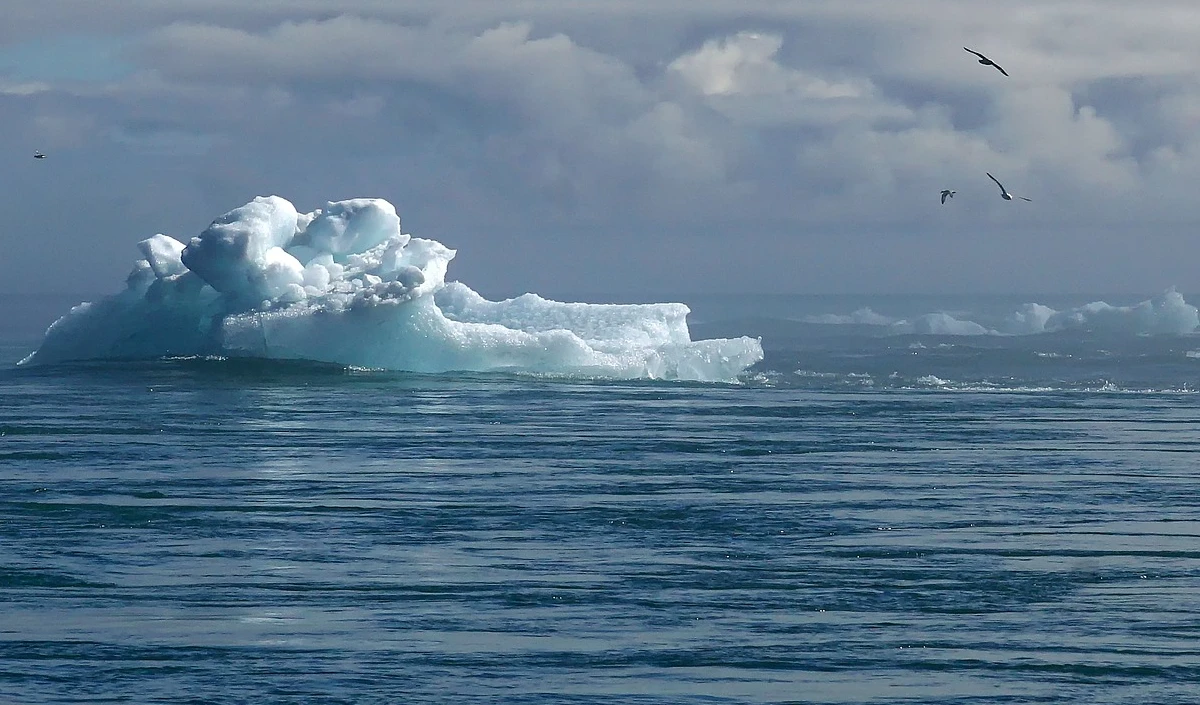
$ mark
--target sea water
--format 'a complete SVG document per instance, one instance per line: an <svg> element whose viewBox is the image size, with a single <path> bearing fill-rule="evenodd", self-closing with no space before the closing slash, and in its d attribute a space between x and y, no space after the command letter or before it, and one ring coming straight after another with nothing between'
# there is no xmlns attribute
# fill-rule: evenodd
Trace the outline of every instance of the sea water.
<svg viewBox="0 0 1200 705"><path fill-rule="evenodd" d="M761 335L765 358L733 384L482 373L410 374L306 362L194 356L17 367L49 323L79 299L0 298L0 702L25 703L1195 703L1200 695L1200 398L1200 341L1193 335L1089 324L1029 335L996 334L1004 319L1030 301L1068 312L1097 301L1133 306L1145 297L1036 298L671 297L689 305L692 337ZM994 333L943 334L906 325L935 313Z"/></svg>

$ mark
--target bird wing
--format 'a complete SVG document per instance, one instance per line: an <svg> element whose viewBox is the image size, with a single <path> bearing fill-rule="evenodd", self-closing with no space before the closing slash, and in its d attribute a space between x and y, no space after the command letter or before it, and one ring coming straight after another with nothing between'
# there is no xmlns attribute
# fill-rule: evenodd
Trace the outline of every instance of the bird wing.
<svg viewBox="0 0 1200 705"><path fill-rule="evenodd" d="M998 70L1004 75L1007 77L1009 75L1000 65L996 64L993 61L993 66Z"/></svg>
<svg viewBox="0 0 1200 705"><path fill-rule="evenodd" d="M1002 184L993 176L989 173L986 174L1001 188L1002 192L1005 191L1005 190Z"/></svg>
<svg viewBox="0 0 1200 705"><path fill-rule="evenodd" d="M1025 197L1019 197L1023 200L1028 202L1032 202L1032 199Z"/></svg>
<svg viewBox="0 0 1200 705"><path fill-rule="evenodd" d="M982 54L980 53L965 47L963 47L964 49L965 50L981 58L987 58Z"/></svg>
<svg viewBox="0 0 1200 705"><path fill-rule="evenodd" d="M941 196L941 203L944 205L948 196L949 196L949 192L947 191L942 191Z"/></svg>

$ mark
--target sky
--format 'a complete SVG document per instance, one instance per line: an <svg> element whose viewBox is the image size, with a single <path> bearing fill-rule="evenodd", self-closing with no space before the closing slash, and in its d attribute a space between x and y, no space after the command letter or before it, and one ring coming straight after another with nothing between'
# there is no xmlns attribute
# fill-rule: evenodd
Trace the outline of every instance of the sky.
<svg viewBox="0 0 1200 705"><path fill-rule="evenodd" d="M260 195L280 195L306 212L338 199L381 196L396 205L405 231L459 250L448 275L493 298L530 291L565 298L617 292L629 298L688 293L1158 293L1169 287L1200 293L1200 4L1192 0L906 0L257 0L122 0L39 0L8 8L0 33L0 213L0 293L116 292L138 256L136 242L161 232L186 242L222 214ZM987 171L1032 202L1002 200ZM1010 76L978 63L964 46L991 56ZM938 193L947 187L958 194L942 206Z"/></svg>

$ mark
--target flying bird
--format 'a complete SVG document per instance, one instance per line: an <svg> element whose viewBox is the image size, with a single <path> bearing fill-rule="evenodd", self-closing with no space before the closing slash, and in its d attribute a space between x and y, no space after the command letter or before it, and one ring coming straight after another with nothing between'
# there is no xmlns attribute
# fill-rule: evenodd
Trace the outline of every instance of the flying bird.
<svg viewBox="0 0 1200 705"><path fill-rule="evenodd" d="M46 158L46 155L45 155L39 151L35 151L34 158L37 159L42 159Z"/></svg>
<svg viewBox="0 0 1200 705"><path fill-rule="evenodd" d="M941 191L941 202L943 206L948 198L953 198L957 191L946 189Z"/></svg>
<svg viewBox="0 0 1200 705"><path fill-rule="evenodd" d="M988 66L993 66L1006 77L1010 75L1000 66L981 53L975 51L965 47L963 49L979 57L978 63Z"/></svg>
<svg viewBox="0 0 1200 705"><path fill-rule="evenodd" d="M1010 201L1014 199L1014 196L1008 192L1003 185L994 176L989 173L986 174L998 185L1001 190L1001 197L1005 200ZM1021 196L1020 199L1031 203L1032 199Z"/></svg>

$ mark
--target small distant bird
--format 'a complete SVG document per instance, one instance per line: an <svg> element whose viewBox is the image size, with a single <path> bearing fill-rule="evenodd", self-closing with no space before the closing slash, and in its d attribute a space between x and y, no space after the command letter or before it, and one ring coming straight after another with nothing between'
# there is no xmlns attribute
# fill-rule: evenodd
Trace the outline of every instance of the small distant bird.
<svg viewBox="0 0 1200 705"><path fill-rule="evenodd" d="M999 65L994 62L987 57L980 53L965 47L963 49L979 57L978 63L988 66L993 66L1005 76L1009 76L1005 70Z"/></svg>
<svg viewBox="0 0 1200 705"><path fill-rule="evenodd" d="M946 189L941 191L941 202L943 206L948 198L953 198L957 191Z"/></svg>
<svg viewBox="0 0 1200 705"><path fill-rule="evenodd" d="M34 158L37 159L42 159L46 158L46 155L45 155L39 151L35 151Z"/></svg>
<svg viewBox="0 0 1200 705"><path fill-rule="evenodd" d="M1003 185L994 176L989 173L986 174L998 185L1001 190L1001 197L1005 200L1010 201L1014 199L1014 196L1008 192ZM1032 199L1021 196L1023 197L1017 197L1024 201L1031 202Z"/></svg>

